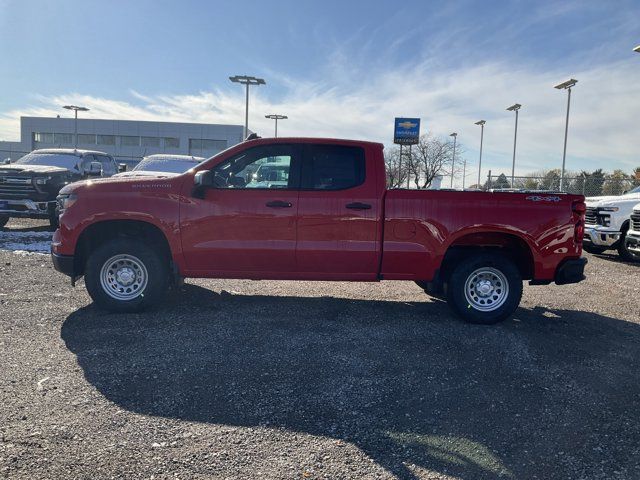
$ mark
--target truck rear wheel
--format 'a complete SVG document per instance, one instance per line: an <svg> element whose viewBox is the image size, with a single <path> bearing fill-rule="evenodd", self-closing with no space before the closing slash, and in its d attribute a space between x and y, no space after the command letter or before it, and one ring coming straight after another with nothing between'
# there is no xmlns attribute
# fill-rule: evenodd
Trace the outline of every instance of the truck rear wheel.
<svg viewBox="0 0 640 480"><path fill-rule="evenodd" d="M85 282L88 293L98 306L112 312L138 312L156 305L161 302L168 287L169 279L168 261L160 254L158 250L136 239L124 238L117 238L102 245L93 252L88 259L85 270Z"/></svg>
<svg viewBox="0 0 640 480"><path fill-rule="evenodd" d="M519 306L523 290L521 274L515 264L503 255L496 253L484 253L478 255L466 257L454 268L449 278L447 292L447 300L452 309L467 322L478 324L495 324L508 318Z"/></svg>

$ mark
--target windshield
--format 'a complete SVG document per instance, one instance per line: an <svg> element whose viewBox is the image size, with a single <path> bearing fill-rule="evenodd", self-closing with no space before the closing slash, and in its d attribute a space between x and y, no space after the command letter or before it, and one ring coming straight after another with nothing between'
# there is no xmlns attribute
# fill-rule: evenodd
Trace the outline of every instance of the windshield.
<svg viewBox="0 0 640 480"><path fill-rule="evenodd" d="M627 194L638 193L640 193L640 186L638 186L636 187L631 190L627 192Z"/></svg>
<svg viewBox="0 0 640 480"><path fill-rule="evenodd" d="M159 172L182 173L197 165L200 161L196 159L180 159L168 157L159 157L155 158L151 157L147 157L137 164L132 171L154 171Z"/></svg>
<svg viewBox="0 0 640 480"><path fill-rule="evenodd" d="M70 169L79 170L78 163L80 159L78 156L71 154L49 153L34 153L32 152L22 157L14 163L16 164L29 165L53 166L72 170Z"/></svg>

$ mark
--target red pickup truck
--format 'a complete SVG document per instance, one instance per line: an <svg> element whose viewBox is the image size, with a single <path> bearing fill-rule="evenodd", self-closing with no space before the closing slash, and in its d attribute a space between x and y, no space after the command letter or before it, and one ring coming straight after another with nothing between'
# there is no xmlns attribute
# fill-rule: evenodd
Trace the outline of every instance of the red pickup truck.
<svg viewBox="0 0 640 480"><path fill-rule="evenodd" d="M100 306L115 312L139 311L159 303L170 285L187 277L343 281L409 280L417 282L428 294L447 300L455 312L469 322L491 324L509 317L520 303L523 279L535 284L581 282L586 259L581 258L585 205L581 195L500 192L387 190L382 144L371 142L309 138L250 139L205 161L180 176L168 178L93 179L65 186L59 195L60 225L52 240L52 257L55 268L73 279L83 276L90 296Z"/></svg>

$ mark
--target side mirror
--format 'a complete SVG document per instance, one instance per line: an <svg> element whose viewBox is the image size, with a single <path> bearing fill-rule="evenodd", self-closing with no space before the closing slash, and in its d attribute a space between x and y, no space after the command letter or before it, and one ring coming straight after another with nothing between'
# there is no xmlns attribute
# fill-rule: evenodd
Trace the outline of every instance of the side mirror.
<svg viewBox="0 0 640 480"><path fill-rule="evenodd" d="M87 174L90 176L98 176L102 175L102 164L99 162L91 162Z"/></svg>
<svg viewBox="0 0 640 480"><path fill-rule="evenodd" d="M201 199L205 199L205 190L213 185L214 173L208 170L203 170L196 173L194 177L194 188L192 193L193 197Z"/></svg>
<svg viewBox="0 0 640 480"><path fill-rule="evenodd" d="M119 165L118 163L118 173L126 172L127 170L128 165L124 163L120 163Z"/></svg>

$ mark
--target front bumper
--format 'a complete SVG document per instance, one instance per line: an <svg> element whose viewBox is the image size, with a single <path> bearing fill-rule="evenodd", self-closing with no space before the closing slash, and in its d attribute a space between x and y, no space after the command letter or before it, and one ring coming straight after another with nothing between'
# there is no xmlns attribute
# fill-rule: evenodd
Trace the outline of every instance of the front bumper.
<svg viewBox="0 0 640 480"><path fill-rule="evenodd" d="M621 232L619 231L601 227L597 227L585 226L583 242L594 246L612 248L616 248L616 243L620 240Z"/></svg>
<svg viewBox="0 0 640 480"><path fill-rule="evenodd" d="M626 237L625 243L627 249L637 254L640 254L640 232L632 231L628 231Z"/></svg>
<svg viewBox="0 0 640 480"><path fill-rule="evenodd" d="M54 267L57 271L71 277L73 280L77 276L75 272L75 259L73 255L63 255L57 254L52 251L51 256Z"/></svg>
<svg viewBox="0 0 640 480"><path fill-rule="evenodd" d="M5 200L0 198L0 215L9 215L10 217L23 218L49 218L54 215L57 204L55 200L50 201L18 200Z"/></svg>
<svg viewBox="0 0 640 480"><path fill-rule="evenodd" d="M584 269L588 261L583 257L575 259L568 259L559 265L556 271L554 280L557 285L562 285L566 284L577 283L585 279Z"/></svg>

